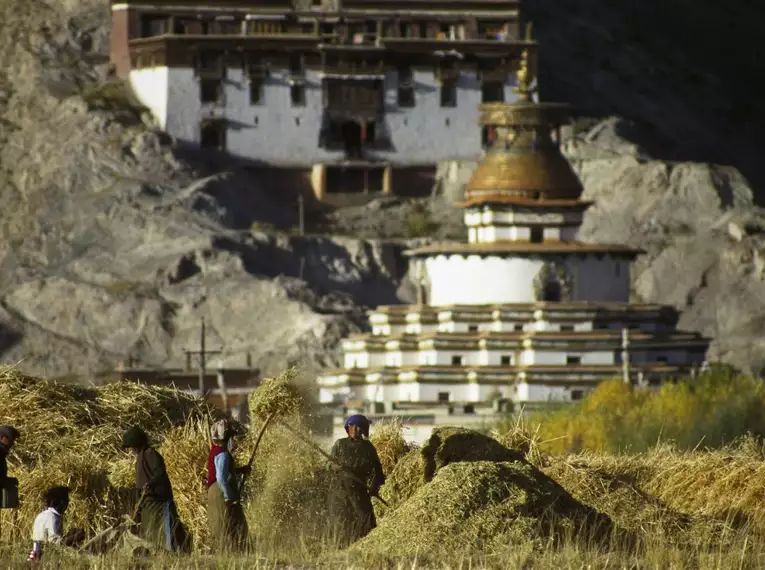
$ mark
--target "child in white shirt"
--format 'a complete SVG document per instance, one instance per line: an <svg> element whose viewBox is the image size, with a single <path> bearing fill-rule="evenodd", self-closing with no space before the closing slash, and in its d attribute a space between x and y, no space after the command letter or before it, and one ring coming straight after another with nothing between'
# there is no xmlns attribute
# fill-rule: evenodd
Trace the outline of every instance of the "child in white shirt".
<svg viewBox="0 0 765 570"><path fill-rule="evenodd" d="M61 544L63 537L63 516L69 505L69 489L65 487L54 487L47 491L45 497L46 509L39 513L35 519L32 532L33 548L27 560L33 561L42 559L42 547L43 543Z"/></svg>

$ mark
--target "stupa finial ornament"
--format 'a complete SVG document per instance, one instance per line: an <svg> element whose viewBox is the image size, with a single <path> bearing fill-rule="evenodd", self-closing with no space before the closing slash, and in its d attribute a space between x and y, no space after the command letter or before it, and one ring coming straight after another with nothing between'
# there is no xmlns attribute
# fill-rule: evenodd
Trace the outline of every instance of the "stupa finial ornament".
<svg viewBox="0 0 765 570"><path fill-rule="evenodd" d="M519 97L519 101L528 102L532 101L532 96L536 91L536 87L532 87L532 78L529 69L529 53L527 49L523 50L520 62L519 67L516 73L516 81L515 91Z"/></svg>

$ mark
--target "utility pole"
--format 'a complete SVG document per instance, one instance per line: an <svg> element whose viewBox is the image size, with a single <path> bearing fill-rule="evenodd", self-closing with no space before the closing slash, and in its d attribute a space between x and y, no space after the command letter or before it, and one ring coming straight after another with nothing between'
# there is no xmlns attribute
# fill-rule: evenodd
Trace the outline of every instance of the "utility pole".
<svg viewBox="0 0 765 570"><path fill-rule="evenodd" d="M298 193L298 205L299 227L299 234L303 237L305 230L305 224L304 205L304 201L302 193Z"/></svg>
<svg viewBox="0 0 765 570"><path fill-rule="evenodd" d="M622 328L621 332L622 350L622 368L623 382L628 385L630 385L629 339L629 333L627 328Z"/></svg>
<svg viewBox="0 0 765 570"><path fill-rule="evenodd" d="M305 223L304 200L302 192L298 192L298 206L299 228L299 235L303 236L305 232ZM300 258L299 273L299 277L302 281L304 275L305 263L305 258L302 254Z"/></svg>
<svg viewBox="0 0 765 570"><path fill-rule="evenodd" d="M198 351L186 350L187 362L190 362L191 356L197 356L199 364L198 391L199 390L200 397L204 397L204 383L206 367L206 360L207 356L216 355L220 355L222 351L210 351L206 350L206 333L204 316L199 320L201 321L200 338L200 347Z"/></svg>

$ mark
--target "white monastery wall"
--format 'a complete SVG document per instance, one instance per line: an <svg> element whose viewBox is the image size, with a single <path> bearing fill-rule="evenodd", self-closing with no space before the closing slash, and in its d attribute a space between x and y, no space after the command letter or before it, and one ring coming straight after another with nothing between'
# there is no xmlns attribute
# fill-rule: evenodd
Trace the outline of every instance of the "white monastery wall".
<svg viewBox="0 0 765 570"><path fill-rule="evenodd" d="M284 166L304 166L310 164L335 162L344 159L344 151L325 150L318 145L323 116L322 77L317 70L305 70L305 105L293 106L290 96L289 70L273 68L263 86L259 103L253 104L250 99L250 84L241 69L227 69L222 100L219 104L203 105L200 101L200 85L192 68L157 67L132 71L129 79L139 100L150 109L162 128L179 140L193 144L200 143L200 122L207 117L227 118L226 149L232 155ZM452 160L478 160L482 151L481 132L478 124L481 87L475 73L461 73L457 88L457 105L453 107L440 107L440 86L432 71L414 71L415 105L412 109L397 106L397 72L388 72L384 78L385 103L385 124L377 127L378 135L390 136L392 150L369 150L368 157L402 164L424 164ZM517 98L509 81L504 92L508 102Z"/></svg>
<svg viewBox="0 0 765 570"><path fill-rule="evenodd" d="M528 384L524 382L517 385L517 400L521 402L540 401L564 402L571 400L571 390L560 386L552 386L533 384Z"/></svg>
<svg viewBox="0 0 765 570"><path fill-rule="evenodd" d="M169 76L169 67L157 67L131 71L129 75L129 82L132 90L136 97L148 108L155 119L160 129L167 130L167 123Z"/></svg>
<svg viewBox="0 0 765 570"><path fill-rule="evenodd" d="M431 305L463 304L467 305L513 303L531 303L536 301L533 289L533 280L546 261L539 257L511 257L464 255L439 255L425 259L425 265L430 284L429 301ZM568 256L565 261L572 278L572 301L606 302L629 302L629 262L607 256L587 255L582 257Z"/></svg>

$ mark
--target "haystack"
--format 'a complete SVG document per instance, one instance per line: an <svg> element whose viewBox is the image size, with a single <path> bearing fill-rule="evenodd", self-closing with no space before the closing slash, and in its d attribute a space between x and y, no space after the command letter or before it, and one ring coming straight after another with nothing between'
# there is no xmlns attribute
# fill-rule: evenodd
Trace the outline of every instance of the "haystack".
<svg viewBox="0 0 765 570"><path fill-rule="evenodd" d="M424 481L430 481L439 469L451 463L457 462L486 461L500 462L505 461L523 461L524 457L521 453L507 448L492 438L475 431L463 428L453 427L435 428L421 452L424 460Z"/></svg>
<svg viewBox="0 0 765 570"><path fill-rule="evenodd" d="M481 461L499 462L504 461L523 461L522 454L505 447L493 439L478 432L463 428L446 426L434 429L430 437L422 449L412 449L398 461L381 489L381 495L389 505L388 510L376 507L378 515L384 515L409 499L423 485L432 479L440 469L451 463Z"/></svg>
<svg viewBox="0 0 765 570"><path fill-rule="evenodd" d="M358 554L396 557L442 555L443 551L458 552L462 555L490 553L511 544L530 541L542 541L548 534L556 537L573 534L583 525L607 535L610 531L610 520L575 500L558 484L525 461L473 461L451 463L440 468L431 481L425 484L409 499L381 520L377 528L349 549Z"/></svg>
<svg viewBox="0 0 765 570"><path fill-rule="evenodd" d="M40 508L45 490L51 486L66 485L72 489L70 510L67 514L67 526L84 528L90 535L116 523L123 514L130 511L133 493L121 488L134 486L134 461L120 449L122 430L135 422L145 429L164 455L175 491L179 511L188 518L192 532L198 535L203 527L198 513L198 492L202 481L194 482L194 490L186 489L190 473L190 454L204 466L206 439L188 434L174 435L162 446L165 436L175 427L186 423L207 425L221 414L203 400L172 389L160 388L129 382L123 382L92 389L72 386L25 376L10 368L0 369L0 422L14 425L23 434L9 456L9 475L19 479L21 507L18 514L18 525L26 534Z"/></svg>

